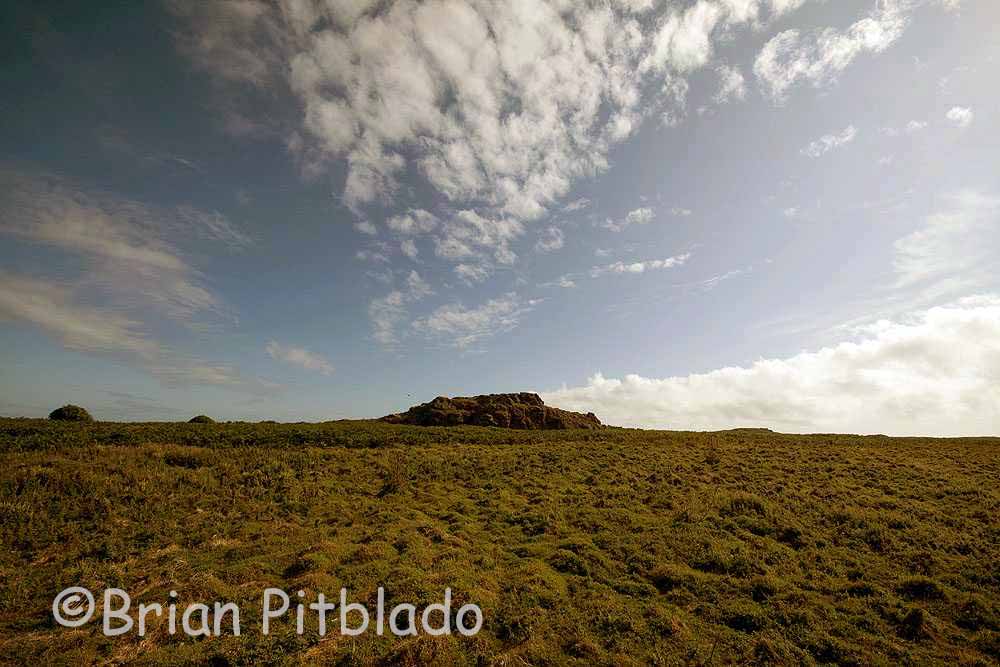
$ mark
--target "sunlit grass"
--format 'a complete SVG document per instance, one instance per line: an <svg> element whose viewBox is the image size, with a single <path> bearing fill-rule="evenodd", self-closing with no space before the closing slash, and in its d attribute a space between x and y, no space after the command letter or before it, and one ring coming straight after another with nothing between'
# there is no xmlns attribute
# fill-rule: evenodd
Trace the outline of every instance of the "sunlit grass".
<svg viewBox="0 0 1000 667"><path fill-rule="evenodd" d="M418 428L367 422L312 424L73 424L31 420L0 420L0 661L34 664L125 662L212 664L636 664L995 664L1000 658L1000 441L836 436L789 436L750 430L709 434L623 430L527 432L479 428ZM318 637L314 626L300 638L289 621L265 638L259 631L260 594L266 586L333 594L345 585L358 601L374 601L377 588L384 585L389 599L424 604L437 601L445 587L484 609L485 627L475 638ZM147 637L104 638L95 622L79 630L54 626L49 609L54 595L68 585L124 588L138 601L163 601L176 588L180 602L237 601L245 615L243 636L192 640L156 625Z"/></svg>

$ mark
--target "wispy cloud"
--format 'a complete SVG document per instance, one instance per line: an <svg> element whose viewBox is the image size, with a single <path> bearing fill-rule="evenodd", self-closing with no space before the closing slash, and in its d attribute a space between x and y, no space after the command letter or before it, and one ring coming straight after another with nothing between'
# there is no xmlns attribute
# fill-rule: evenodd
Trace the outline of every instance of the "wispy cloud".
<svg viewBox="0 0 1000 667"><path fill-rule="evenodd" d="M542 230L539 234L535 246L535 251L539 253L549 253L563 248L565 241L563 231L557 227L551 226Z"/></svg>
<svg viewBox="0 0 1000 667"><path fill-rule="evenodd" d="M221 214L204 212L189 206L172 209L150 207L135 201L87 191L72 182L46 174L19 171L12 167L1 167L0 172L0 209L3 213L0 232L22 239L55 247L78 256L86 262L87 272L78 277L78 284L103 291L124 306L161 308L173 318L189 321L198 314L225 315L223 303L206 285L200 272L191 265L180 245L194 238L201 238L239 249L251 243L251 239Z"/></svg>
<svg viewBox="0 0 1000 667"><path fill-rule="evenodd" d="M896 241L893 265L896 275L895 289L945 282L958 283L963 289L978 289L986 286L995 275L995 259L1000 253L1000 199L972 190L965 190L946 197L941 211L927 217L921 227Z"/></svg>
<svg viewBox="0 0 1000 667"><path fill-rule="evenodd" d="M639 274L651 271L667 269L682 266L691 256L691 252L662 259L625 263L621 261L591 269L590 276L594 278L610 274Z"/></svg>
<svg viewBox="0 0 1000 667"><path fill-rule="evenodd" d="M830 83L862 53L880 53L893 44L903 33L907 23L910 4L896 0L882 0L869 15L857 21L845 31L829 28L803 33L796 29L787 30L776 35L762 49L755 60L754 71L765 92L776 102L783 102L792 87L800 83L808 83L817 88Z"/></svg>
<svg viewBox="0 0 1000 667"><path fill-rule="evenodd" d="M901 127L885 127L882 131L886 136L895 137L910 134L914 134L927 128L929 124L925 121L911 120Z"/></svg>
<svg viewBox="0 0 1000 667"><path fill-rule="evenodd" d="M334 368L327 358L322 355L312 352L305 348L292 345L284 345L272 340L267 343L265 350L271 358L312 371L318 372L324 375L330 375L334 373Z"/></svg>
<svg viewBox="0 0 1000 667"><path fill-rule="evenodd" d="M844 146L854 140L857 135L857 129L852 125L850 125L841 132L837 134L831 134L825 135L814 141L800 151L802 154L813 158L817 158L831 151Z"/></svg>
<svg viewBox="0 0 1000 667"><path fill-rule="evenodd" d="M272 393L281 387L264 379L243 377L233 366L208 362L189 355L179 353L157 340L142 321L128 317L113 309L87 303L71 286L52 281L0 272L0 317L29 324L56 338L66 349L107 357L147 371L167 385L208 384L253 393Z"/></svg>
<svg viewBox="0 0 1000 667"><path fill-rule="evenodd" d="M105 193L95 193L65 179L4 165L0 170L0 233L23 242L42 244L73 256L81 268L76 274L71 271L56 280L6 273L0 275L0 309L6 317L36 326L57 339L68 349L114 358L151 373L166 384L211 384L255 392L274 390L276 386L259 379L245 378L229 365L206 362L160 343L149 322L165 317L198 332L217 326L201 317L232 321L223 300L208 287L203 275L191 262L182 245L193 239L208 240L225 247L241 249L253 241L221 214L204 212L190 207L171 209L153 207Z"/></svg>
<svg viewBox="0 0 1000 667"><path fill-rule="evenodd" d="M537 305L537 301L523 299L513 291L500 297L489 300L475 308L469 308L457 303L441 306L426 317L415 320L412 324L414 330L430 338L447 341L453 347L464 349L493 336L509 331L518 326L521 317Z"/></svg>
<svg viewBox="0 0 1000 667"><path fill-rule="evenodd" d="M641 207L628 212L624 217L618 220L607 219L600 225L606 229L615 232L620 232L633 225L643 225L648 224L655 219L655 212L650 207Z"/></svg>
<svg viewBox="0 0 1000 667"><path fill-rule="evenodd" d="M394 289L384 296L374 299L369 303L368 312L373 328L373 338L384 347L391 349L396 348L401 341L399 329L401 324L408 318L408 304L419 301L434 293L426 281L421 277L417 271L413 270L407 275L403 289Z"/></svg>

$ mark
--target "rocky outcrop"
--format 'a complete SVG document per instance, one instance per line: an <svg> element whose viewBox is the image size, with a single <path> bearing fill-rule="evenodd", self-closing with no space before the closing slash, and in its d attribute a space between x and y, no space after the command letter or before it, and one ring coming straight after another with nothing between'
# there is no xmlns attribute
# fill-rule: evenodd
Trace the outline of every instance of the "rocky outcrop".
<svg viewBox="0 0 1000 667"><path fill-rule="evenodd" d="M546 406L540 397L533 393L515 393L511 394L493 394L470 397L438 397L427 403L415 406L403 413L389 415L381 419L390 423L426 426L444 426L467 425L490 426L519 429L593 429L602 428L602 424L593 413L583 414Z"/></svg>

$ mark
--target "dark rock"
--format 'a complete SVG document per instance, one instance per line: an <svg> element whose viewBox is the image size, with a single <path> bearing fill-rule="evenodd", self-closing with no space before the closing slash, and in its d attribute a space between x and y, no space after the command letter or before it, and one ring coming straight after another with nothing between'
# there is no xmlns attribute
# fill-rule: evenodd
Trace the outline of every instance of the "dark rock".
<svg viewBox="0 0 1000 667"><path fill-rule="evenodd" d="M427 403L415 406L403 413L385 416L382 420L390 423L429 426L473 425L535 430L546 429L599 429L603 425L593 413L583 414L546 406L540 397L533 393L516 393L512 394L493 394L470 397L438 397Z"/></svg>

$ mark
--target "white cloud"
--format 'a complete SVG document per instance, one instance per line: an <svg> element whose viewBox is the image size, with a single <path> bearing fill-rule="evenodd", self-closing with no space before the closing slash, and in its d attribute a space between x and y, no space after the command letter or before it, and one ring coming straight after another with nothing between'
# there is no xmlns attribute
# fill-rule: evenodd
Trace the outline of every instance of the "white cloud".
<svg viewBox="0 0 1000 667"><path fill-rule="evenodd" d="M547 404L573 410L594 411L605 423L639 427L703 430L755 426L793 432L845 432L927 436L992 435L1000 431L1000 323L1000 297L986 296L966 299L948 306L932 308L905 321L881 321L858 339L783 359L762 359L748 366L723 368L706 373L660 379L629 375L620 380L596 375L585 385L541 394Z"/></svg>
<svg viewBox="0 0 1000 667"><path fill-rule="evenodd" d="M660 260L651 260L629 263L617 262L607 265L593 268L590 272L591 277L594 278L609 274L638 274L650 271L667 269L682 266L691 257L691 253L674 256Z"/></svg>
<svg viewBox="0 0 1000 667"><path fill-rule="evenodd" d="M407 287L407 297L411 300L419 300L434 293L427 282L415 270L411 270L407 277L406 283Z"/></svg>
<svg viewBox="0 0 1000 667"><path fill-rule="evenodd" d="M684 118L689 74L711 63L717 41L731 39L735 28L759 26L762 11L774 18L800 5L802 0L698 0L685 6L642 0L590 3L552 0L506 3L476 0L325 3L322 10L307 1L186 3L176 0L168 4L190 29L177 31L178 48L196 63L230 82L250 82L273 98L290 93L303 110L301 126L288 129L289 145L310 174L324 170L334 159L347 162L343 200L356 211L370 202L389 201L400 189L397 182L405 172L416 171L455 208L472 209L489 220L539 218L572 189L575 182L606 170L612 147L632 135L647 118L658 116L669 126ZM729 69L723 94L734 98L743 93L736 71Z"/></svg>
<svg viewBox="0 0 1000 667"><path fill-rule="evenodd" d="M882 129L884 134L891 137L897 137L906 134L913 134L922 131L928 127L928 123L925 121L911 120L906 125L901 128L890 127Z"/></svg>
<svg viewBox="0 0 1000 667"><path fill-rule="evenodd" d="M777 102L783 102L792 86L803 82L819 87L830 83L862 53L881 53L894 43L902 34L906 26L910 6L895 0L882 0L868 16L856 22L845 31L827 28L806 34L794 29L779 33L762 48L755 62L754 71L762 87Z"/></svg>
<svg viewBox="0 0 1000 667"><path fill-rule="evenodd" d="M461 281L470 286L476 283L480 283L484 281L490 276L491 272L490 268L486 265L478 264L469 264L463 263L455 266L453 270L456 275Z"/></svg>
<svg viewBox="0 0 1000 667"><path fill-rule="evenodd" d="M422 234L432 231L438 225L438 219L432 214L425 210L419 209L412 209L406 213L390 217L386 221L387 226L394 232L405 235Z"/></svg>
<svg viewBox="0 0 1000 667"><path fill-rule="evenodd" d="M614 232L620 232L634 224L643 225L652 222L655 218L655 213L650 207L643 207L630 211L623 219L617 220L608 219L600 226Z"/></svg>
<svg viewBox="0 0 1000 667"><path fill-rule="evenodd" d="M367 220L362 220L354 224L355 229L360 232L364 234L373 236L377 234L377 229L375 225L371 222Z"/></svg>
<svg viewBox="0 0 1000 667"><path fill-rule="evenodd" d="M438 256L446 259L459 260L470 258L482 258L488 254L499 264L513 264L517 256L510 248L510 243L524 232L523 224L513 219L494 219L486 218L472 210L462 210L442 223L435 238L435 251Z"/></svg>
<svg viewBox="0 0 1000 667"><path fill-rule="evenodd" d="M570 289L575 288L577 284L570 275L562 275L558 280L551 282L543 283L538 286L541 288L552 288L556 287L564 289Z"/></svg>
<svg viewBox="0 0 1000 667"><path fill-rule="evenodd" d="M539 253L547 253L561 249L564 245L564 235L561 229L551 226L541 231L535 245L535 251Z"/></svg>
<svg viewBox="0 0 1000 667"><path fill-rule="evenodd" d="M383 346L392 347L399 343L399 338L396 330L398 326L406 317L407 313L404 294L398 290L393 290L384 297L374 299L369 303L368 312L373 328L373 338Z"/></svg>
<svg viewBox="0 0 1000 667"><path fill-rule="evenodd" d="M959 128L966 128L974 121L974 112L969 108L965 107L955 106L947 112L946 117L948 121L949 121Z"/></svg>
<svg viewBox="0 0 1000 667"><path fill-rule="evenodd" d="M380 263L387 263L390 261L388 257L385 253L376 250L360 249L355 254L355 258L361 261Z"/></svg>
<svg viewBox="0 0 1000 667"><path fill-rule="evenodd" d="M407 317L408 311L407 305L421 300L434 293L428 283L414 270L407 275L405 289L394 289L385 296L374 299L369 303L368 313L373 329L373 338L387 348L395 348L400 342L398 328Z"/></svg>
<svg viewBox="0 0 1000 667"><path fill-rule="evenodd" d="M853 141L857 135L857 129L852 125L850 125L838 134L828 134L812 142L807 146L801 150L802 154L816 159L830 151L843 146Z"/></svg>
<svg viewBox="0 0 1000 667"><path fill-rule="evenodd" d="M404 255L412 260L416 259L418 255L418 250L415 242L411 239L404 239L400 244L400 249L403 255Z"/></svg>
<svg viewBox="0 0 1000 667"><path fill-rule="evenodd" d="M678 217L687 217L693 214L693 210L681 207L675 207L670 210L671 215Z"/></svg>
<svg viewBox="0 0 1000 667"><path fill-rule="evenodd" d="M318 372L325 375L331 375L334 371L333 365L322 355L310 351L304 348L290 345L286 346L272 340L268 342L265 349L268 355L274 359L298 366L307 370Z"/></svg>
<svg viewBox="0 0 1000 667"><path fill-rule="evenodd" d="M714 98L716 103L723 104L735 100L743 100L746 96L747 89L744 77L739 68L722 64L717 67L716 71L719 77L719 88Z"/></svg>
<svg viewBox="0 0 1000 667"><path fill-rule="evenodd" d="M426 317L415 320L412 324L414 330L430 338L444 340L454 347L463 349L490 337L512 330L519 324L521 317L532 309L537 302L524 300L512 292L486 302L475 308L468 308L456 303L439 307Z"/></svg>
<svg viewBox="0 0 1000 667"><path fill-rule="evenodd" d="M579 198L566 204L562 210L565 212L573 212L585 209L590 206L591 202L588 198Z"/></svg>

